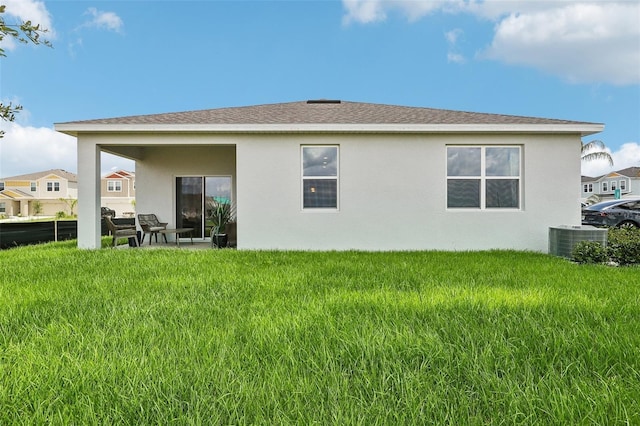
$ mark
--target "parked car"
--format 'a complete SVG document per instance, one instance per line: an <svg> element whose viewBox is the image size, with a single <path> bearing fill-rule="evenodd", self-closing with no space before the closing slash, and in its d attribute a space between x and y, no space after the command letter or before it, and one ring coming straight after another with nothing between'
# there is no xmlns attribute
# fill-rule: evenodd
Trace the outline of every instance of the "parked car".
<svg viewBox="0 0 640 426"><path fill-rule="evenodd" d="M619 227L640 227L640 199L620 199L597 203L582 209L582 224L585 225Z"/></svg>

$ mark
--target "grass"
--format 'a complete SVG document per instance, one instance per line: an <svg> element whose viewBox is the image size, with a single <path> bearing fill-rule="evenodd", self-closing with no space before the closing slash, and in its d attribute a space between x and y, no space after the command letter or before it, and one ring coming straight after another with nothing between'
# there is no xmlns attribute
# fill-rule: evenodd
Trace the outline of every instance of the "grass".
<svg viewBox="0 0 640 426"><path fill-rule="evenodd" d="M458 253L424 252L365 253L361 252L265 252L218 250L77 250L68 242L0 251L0 424L394 424L640 424L640 270L632 268L578 265L548 255L506 251Z"/></svg>

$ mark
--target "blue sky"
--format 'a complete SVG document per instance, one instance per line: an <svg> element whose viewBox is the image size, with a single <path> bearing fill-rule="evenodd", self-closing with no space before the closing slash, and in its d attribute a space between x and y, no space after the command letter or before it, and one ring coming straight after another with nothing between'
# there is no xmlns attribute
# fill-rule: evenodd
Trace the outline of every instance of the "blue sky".
<svg viewBox="0 0 640 426"><path fill-rule="evenodd" d="M615 160L614 170L640 165L640 1L465 1L309 0L287 1L178 1L4 0L6 22L31 21L49 29L47 36L54 48L1 42L8 57L0 59L0 100L25 106L15 123L0 123L6 134L0 141L0 175L5 177L55 168L76 172L76 139L53 131L56 122L326 98L354 101L565 119L604 123L606 131L589 138L604 140ZM103 172L118 168L134 170L133 162L112 156L103 156ZM595 176L612 170L604 162L583 163L583 174Z"/></svg>

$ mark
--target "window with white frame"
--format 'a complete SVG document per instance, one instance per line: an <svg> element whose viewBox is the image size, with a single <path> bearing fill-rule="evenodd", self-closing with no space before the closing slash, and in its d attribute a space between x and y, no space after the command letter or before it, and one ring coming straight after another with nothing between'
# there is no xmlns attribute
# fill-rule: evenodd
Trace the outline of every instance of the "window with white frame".
<svg viewBox="0 0 640 426"><path fill-rule="evenodd" d="M603 194L604 192L608 192L608 182L604 181L602 183L602 190Z"/></svg>
<svg viewBox="0 0 640 426"><path fill-rule="evenodd" d="M109 180L107 183L107 191L110 192L121 192L122 190L122 182L118 180Z"/></svg>
<svg viewBox="0 0 640 426"><path fill-rule="evenodd" d="M37 183L35 182L30 182L30 191L32 192L36 192L37 188Z"/></svg>
<svg viewBox="0 0 640 426"><path fill-rule="evenodd" d="M501 209L520 209L521 177L521 147L517 146L447 146L447 208Z"/></svg>
<svg viewBox="0 0 640 426"><path fill-rule="evenodd" d="M592 193L593 191L593 184L591 183L587 184L584 184L583 191L583 192L588 193Z"/></svg>
<svg viewBox="0 0 640 426"><path fill-rule="evenodd" d="M338 146L302 146L302 193L303 209L338 209Z"/></svg>
<svg viewBox="0 0 640 426"><path fill-rule="evenodd" d="M47 192L59 192L60 190L60 183L55 181L50 181L48 182L47 183Z"/></svg>
<svg viewBox="0 0 640 426"><path fill-rule="evenodd" d="M619 181L621 191L625 191L626 189L626 180L622 179L624 180L620 180L620 183Z"/></svg>
<svg viewBox="0 0 640 426"><path fill-rule="evenodd" d="M617 188L617 181L611 181L611 191L615 191Z"/></svg>
<svg viewBox="0 0 640 426"><path fill-rule="evenodd" d="M6 213L6 203L4 202L0 202L0 213Z"/></svg>

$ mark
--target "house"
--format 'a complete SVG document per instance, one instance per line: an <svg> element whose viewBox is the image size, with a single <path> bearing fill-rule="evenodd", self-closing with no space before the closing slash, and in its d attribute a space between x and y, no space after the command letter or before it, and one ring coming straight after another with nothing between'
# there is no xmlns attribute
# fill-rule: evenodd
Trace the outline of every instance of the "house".
<svg viewBox="0 0 640 426"><path fill-rule="evenodd" d="M52 169L47 171L8 177L0 178L0 215L7 216L21 216L25 217L34 215L53 216L62 211L69 215L71 206L67 200L77 200L78 188L78 182L76 174L60 169Z"/></svg>
<svg viewBox="0 0 640 426"><path fill-rule="evenodd" d="M78 180L76 174L60 169L53 169L45 171L10 177L0 178L0 216L55 216L58 212L71 213L71 202L78 199ZM135 173L122 170L108 173L101 178L101 205L115 210L117 216L134 215L135 205ZM74 202L73 212L78 213Z"/></svg>
<svg viewBox="0 0 640 426"><path fill-rule="evenodd" d="M581 197L583 201L596 198L603 201L609 199L633 197L640 197L640 167L630 167L597 177L581 176L581 186L582 190Z"/></svg>
<svg viewBox="0 0 640 426"><path fill-rule="evenodd" d="M110 208L115 211L117 216L133 216L135 211L135 173L129 171L119 170L108 173L101 178L101 206Z"/></svg>
<svg viewBox="0 0 640 426"><path fill-rule="evenodd" d="M580 225L579 183L581 137L601 132L605 126L596 123L330 100L312 100L286 103L58 123L55 130L77 137L79 184L79 248L100 248L100 153L105 152L136 160L136 210L140 213L154 213L172 227L194 227L194 238L207 239L207 201L215 197L233 199L237 209L237 245L238 249L379 250L465 250L498 249L547 250L549 227L561 225Z"/></svg>

